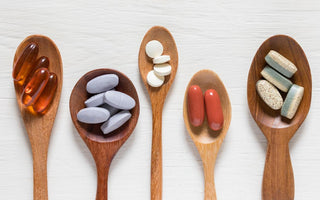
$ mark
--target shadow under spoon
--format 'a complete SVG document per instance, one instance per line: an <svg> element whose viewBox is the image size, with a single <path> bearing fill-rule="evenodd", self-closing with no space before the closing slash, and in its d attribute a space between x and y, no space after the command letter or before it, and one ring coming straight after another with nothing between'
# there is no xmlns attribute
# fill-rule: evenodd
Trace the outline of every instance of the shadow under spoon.
<svg viewBox="0 0 320 200"><path fill-rule="evenodd" d="M54 123L60 99L63 77L62 61L61 58L60 53L57 47L51 39L45 36L39 35L31 35L24 40L19 46L16 51L14 59L14 64L22 53L25 47L31 42L37 43L39 47L39 55L48 57L50 61L49 71L53 72L57 75L58 81L57 89L51 104L45 114L41 115L36 114L22 104L20 98L23 87L14 82L16 96L18 104L28 135L32 149L33 161L34 196L34 200L48 200L47 177L47 155L52 128Z"/></svg>
<svg viewBox="0 0 320 200"><path fill-rule="evenodd" d="M79 134L88 147L96 163L98 180L97 189L96 200L108 200L108 176L109 170L112 160L117 152L129 137L133 131L138 121L140 109L139 100L135 87L128 77L118 71L110 69L99 69L88 72L78 80L72 91L69 102L71 118ZM101 124L94 124L96 125L82 123L77 120L77 114L81 109L85 107L84 101L90 97L86 90L87 82L94 78L104 74L116 74L119 78L119 83L115 90L125 93L133 98L137 104L131 111L132 117L123 125L121 127L106 135L103 134L100 128Z"/></svg>
<svg viewBox="0 0 320 200"><path fill-rule="evenodd" d="M294 176L289 151L289 141L303 122L307 115L311 104L312 86L311 75L308 62L304 52L298 43L290 37L283 35L276 35L266 40L259 48L252 62L248 76L247 89L247 99L249 108L252 116L255 121L267 139L268 143L264 172L262 188L262 200L294 200ZM275 111L271 109L265 104L256 91L256 82L263 77L259 74L266 65L265 57L270 50L275 50L291 61L297 66L298 70L291 79L292 82L296 84L304 87L304 95L294 118L290 120L281 117L279 110Z"/></svg>
<svg viewBox="0 0 320 200"><path fill-rule="evenodd" d="M205 200L217 200L214 180L214 169L217 156L219 150L228 130L231 121L232 111L231 105L228 94L225 88L223 83L217 74L210 70L199 70L191 79L186 89L183 106L183 116L186 128L194 143L197 148L203 163L205 182ZM204 92L209 89L215 89L219 95L223 112L224 117L224 121L222 129L218 131L214 131L210 129L206 118L201 126L195 128L190 122L188 116L188 109L187 96L189 87L193 85L197 85L201 88L202 92Z"/></svg>

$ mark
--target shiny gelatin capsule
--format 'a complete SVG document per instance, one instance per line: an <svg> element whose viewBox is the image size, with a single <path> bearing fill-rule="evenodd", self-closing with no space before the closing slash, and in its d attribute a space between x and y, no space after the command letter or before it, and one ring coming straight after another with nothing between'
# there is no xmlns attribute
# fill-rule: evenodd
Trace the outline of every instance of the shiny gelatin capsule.
<svg viewBox="0 0 320 200"><path fill-rule="evenodd" d="M197 85L193 85L189 87L187 96L188 108L188 115L190 123L194 126L196 127L201 126L204 120L204 99L203 94L201 88Z"/></svg>
<svg viewBox="0 0 320 200"><path fill-rule="evenodd" d="M44 68L39 68L34 74L30 81L28 82L21 95L21 101L25 106L29 106L35 102L39 97L44 89L49 79L49 74L50 76L48 69Z"/></svg>
<svg viewBox="0 0 320 200"><path fill-rule="evenodd" d="M207 117L209 127L213 130L216 131L220 130L223 126L224 120L223 112L220 100L220 98L216 90L212 89L210 89L205 92L205 101Z"/></svg>
<svg viewBox="0 0 320 200"><path fill-rule="evenodd" d="M16 61L14 65L14 67L12 75L15 82L17 82L22 85L25 81L27 77L33 69L33 65L35 60L36 60L39 50L39 48L37 44L33 42L26 46L21 55Z"/></svg>
<svg viewBox="0 0 320 200"><path fill-rule="evenodd" d="M41 68L48 68L49 66L49 59L45 56L41 56L41 57L37 59L34 63L32 67L32 69L28 75L27 75L25 80L24 83L26 84L30 81L33 76L33 75L35 72L37 70Z"/></svg>
<svg viewBox="0 0 320 200"><path fill-rule="evenodd" d="M34 111L38 113L45 113L47 109L51 103L54 97L57 87L57 83L58 79L56 74L52 72L50 72L49 80L48 81L44 89L37 100L34 102L33 107Z"/></svg>

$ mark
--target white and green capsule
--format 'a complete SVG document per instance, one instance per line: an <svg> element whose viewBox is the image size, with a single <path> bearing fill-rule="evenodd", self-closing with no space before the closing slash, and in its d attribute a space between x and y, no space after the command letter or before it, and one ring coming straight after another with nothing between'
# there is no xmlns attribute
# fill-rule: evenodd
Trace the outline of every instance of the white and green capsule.
<svg viewBox="0 0 320 200"><path fill-rule="evenodd" d="M280 90L284 92L287 92L293 84L290 80L283 76L279 73L267 65L261 72L261 75L267 80L275 86Z"/></svg>
<svg viewBox="0 0 320 200"><path fill-rule="evenodd" d="M273 50L272 50L266 55L265 59L268 64L273 68L288 78L291 78L296 71L297 71L297 67L290 61L286 58L277 52Z"/></svg>
<svg viewBox="0 0 320 200"><path fill-rule="evenodd" d="M289 91L283 104L281 111L281 115L289 119L291 119L294 117L299 106L303 97L304 91L304 87L294 84L293 84Z"/></svg>

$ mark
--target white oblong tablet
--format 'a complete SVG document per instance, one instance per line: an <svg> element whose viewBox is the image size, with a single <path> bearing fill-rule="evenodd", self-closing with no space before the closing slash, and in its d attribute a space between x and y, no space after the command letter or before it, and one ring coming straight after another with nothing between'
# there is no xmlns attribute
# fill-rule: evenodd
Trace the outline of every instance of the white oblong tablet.
<svg viewBox="0 0 320 200"><path fill-rule="evenodd" d="M163 52L163 48L162 44L158 41L157 40L153 40L148 42L145 48L146 54L151 58L155 58L161 56L161 55Z"/></svg>
<svg viewBox="0 0 320 200"><path fill-rule="evenodd" d="M135 107L136 103L134 99L130 96L124 93L117 91L109 91L105 93L104 98L105 103L115 108L125 110L129 110Z"/></svg>
<svg viewBox="0 0 320 200"><path fill-rule="evenodd" d="M110 113L110 116L112 116L118 112L120 110L118 109L113 107L105 103L100 107L107 109Z"/></svg>
<svg viewBox="0 0 320 200"><path fill-rule="evenodd" d="M131 118L131 113L128 111L121 111L113 116L106 122L100 127L103 133L106 134L107 134L119 128L120 127Z"/></svg>
<svg viewBox="0 0 320 200"><path fill-rule="evenodd" d="M98 93L105 92L117 86L119 82L119 77L115 74L105 74L100 76L99 76L92 79L87 83L86 88L88 93L94 94Z"/></svg>
<svg viewBox="0 0 320 200"><path fill-rule="evenodd" d="M155 87L159 87L164 83L164 79L166 79L162 76L159 76L155 74L154 70L152 70L148 73L147 77L147 81L150 86Z"/></svg>
<svg viewBox="0 0 320 200"><path fill-rule="evenodd" d="M104 102L104 93L100 93L100 94L95 95L91 97L85 101L85 105L88 107L94 107L102 105Z"/></svg>
<svg viewBox="0 0 320 200"><path fill-rule="evenodd" d="M162 64L170 61L170 56L168 55L163 55L161 56L156 57L153 59L153 63L156 64Z"/></svg>
<svg viewBox="0 0 320 200"><path fill-rule="evenodd" d="M154 65L154 73L159 76L165 76L170 74L171 72L171 65L170 65L166 63L164 64L160 64Z"/></svg>
<svg viewBox="0 0 320 200"><path fill-rule="evenodd" d="M89 124L96 124L101 123L107 121L110 116L110 115L109 111L103 108L97 107L90 107L88 108L84 108L80 110L77 114L77 117L78 121Z"/></svg>

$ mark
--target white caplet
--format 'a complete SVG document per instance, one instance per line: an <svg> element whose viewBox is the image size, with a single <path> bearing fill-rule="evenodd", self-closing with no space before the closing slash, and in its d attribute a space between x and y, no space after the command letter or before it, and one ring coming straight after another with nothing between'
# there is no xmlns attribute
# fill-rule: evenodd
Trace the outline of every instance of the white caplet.
<svg viewBox="0 0 320 200"><path fill-rule="evenodd" d="M145 46L146 54L151 58L155 58L161 56L163 52L163 48L162 44L158 41L156 40L152 40L147 43L146 48Z"/></svg>
<svg viewBox="0 0 320 200"><path fill-rule="evenodd" d="M170 65L166 63L164 64L160 64L154 65L154 73L159 76L166 76L170 74L171 72L171 65Z"/></svg>
<svg viewBox="0 0 320 200"><path fill-rule="evenodd" d="M149 72L147 76L147 81L150 86L155 87L159 87L164 83L164 79L166 79L162 76L159 76L155 74L154 70L153 70Z"/></svg>
<svg viewBox="0 0 320 200"><path fill-rule="evenodd" d="M168 55L163 55L159 56L153 59L153 63L156 64L162 64L167 62L170 61L170 56Z"/></svg>

